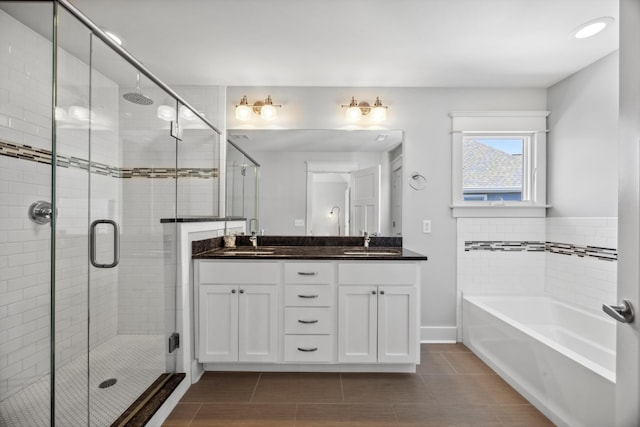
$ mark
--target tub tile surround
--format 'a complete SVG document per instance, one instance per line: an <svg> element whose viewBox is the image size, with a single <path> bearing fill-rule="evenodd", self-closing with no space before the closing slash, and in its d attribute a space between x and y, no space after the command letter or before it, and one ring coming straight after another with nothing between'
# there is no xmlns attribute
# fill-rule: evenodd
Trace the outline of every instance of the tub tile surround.
<svg viewBox="0 0 640 427"><path fill-rule="evenodd" d="M546 218L458 218L457 292L459 304L461 294L494 294L547 295L600 312L601 303L616 301L617 247L617 218L550 217ZM458 317L458 325L462 325Z"/></svg>

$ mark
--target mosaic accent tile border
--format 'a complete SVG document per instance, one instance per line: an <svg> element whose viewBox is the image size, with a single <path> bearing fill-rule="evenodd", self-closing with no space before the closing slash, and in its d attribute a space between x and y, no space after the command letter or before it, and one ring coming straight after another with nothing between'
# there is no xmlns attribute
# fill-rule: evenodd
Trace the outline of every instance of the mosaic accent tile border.
<svg viewBox="0 0 640 427"><path fill-rule="evenodd" d="M58 167L71 168L77 168L85 170L90 170L91 173L123 179L134 178L164 179L171 178L175 178L176 174L180 178L194 178L209 179L219 177L219 168L179 168L176 170L168 168L120 168L97 162L89 162L89 160L58 154L56 163ZM51 165L52 159L52 151L38 148L34 148L30 146L10 143L0 140L0 155Z"/></svg>
<svg viewBox="0 0 640 427"><path fill-rule="evenodd" d="M515 252L545 252L545 242L527 241L465 241L465 252L472 251L492 251Z"/></svg>
<svg viewBox="0 0 640 427"><path fill-rule="evenodd" d="M573 256L594 258L606 261L617 261L617 249L613 248L604 248L592 246L583 246L571 244L554 242L526 241L465 241L464 252L477 251L514 252L547 252L564 255Z"/></svg>
<svg viewBox="0 0 640 427"><path fill-rule="evenodd" d="M617 249L613 248L604 248L592 246L581 246L570 244L551 242L546 242L546 251L557 254L578 256L579 257L589 257L607 261L617 261Z"/></svg>

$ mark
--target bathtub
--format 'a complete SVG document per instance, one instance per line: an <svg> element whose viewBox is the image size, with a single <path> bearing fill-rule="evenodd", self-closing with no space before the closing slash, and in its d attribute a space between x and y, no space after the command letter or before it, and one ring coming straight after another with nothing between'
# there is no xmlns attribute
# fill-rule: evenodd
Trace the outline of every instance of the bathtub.
<svg viewBox="0 0 640 427"><path fill-rule="evenodd" d="M615 356L616 326L614 321L599 315L547 297L493 296L462 296L462 332L464 344L468 347L552 421L559 426L592 426L597 427L614 425L615 391Z"/></svg>

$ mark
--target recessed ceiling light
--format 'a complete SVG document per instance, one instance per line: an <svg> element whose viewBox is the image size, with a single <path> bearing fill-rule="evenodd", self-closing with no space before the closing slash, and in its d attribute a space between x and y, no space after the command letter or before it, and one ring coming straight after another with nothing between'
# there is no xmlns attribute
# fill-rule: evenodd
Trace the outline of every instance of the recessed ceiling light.
<svg viewBox="0 0 640 427"><path fill-rule="evenodd" d="M611 17L602 17L590 21L583 24L574 30L572 31L571 35L576 38L581 39L588 38L593 36L599 33L604 30L607 25L611 24L615 20Z"/></svg>

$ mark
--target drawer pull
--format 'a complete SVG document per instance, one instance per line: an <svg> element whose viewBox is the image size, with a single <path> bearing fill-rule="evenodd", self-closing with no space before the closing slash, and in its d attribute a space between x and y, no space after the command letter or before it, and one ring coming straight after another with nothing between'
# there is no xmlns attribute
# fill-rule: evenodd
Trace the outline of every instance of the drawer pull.
<svg viewBox="0 0 640 427"><path fill-rule="evenodd" d="M299 319L298 322L302 324L313 324L318 323L318 320L305 320Z"/></svg>
<svg viewBox="0 0 640 427"><path fill-rule="evenodd" d="M309 299L318 298L318 295L316 294L314 295L298 294L299 299L300 298L304 298Z"/></svg>
<svg viewBox="0 0 640 427"><path fill-rule="evenodd" d="M317 272L299 272L296 274L303 276L314 276L318 274Z"/></svg>
<svg viewBox="0 0 640 427"><path fill-rule="evenodd" d="M298 350L302 352L314 352L318 350L318 348L316 347L312 348L298 347Z"/></svg>

